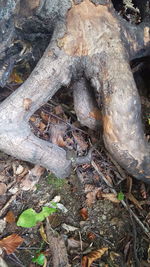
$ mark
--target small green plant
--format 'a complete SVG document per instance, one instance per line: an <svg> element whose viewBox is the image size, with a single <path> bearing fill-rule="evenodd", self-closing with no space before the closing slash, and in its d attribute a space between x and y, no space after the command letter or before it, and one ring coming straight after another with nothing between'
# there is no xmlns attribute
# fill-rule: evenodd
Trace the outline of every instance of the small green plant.
<svg viewBox="0 0 150 267"><path fill-rule="evenodd" d="M66 184L66 180L64 179L57 178L54 174L50 173L52 174L48 174L47 179L48 184L52 185L56 188L59 189L57 188L61 188Z"/></svg>
<svg viewBox="0 0 150 267"><path fill-rule="evenodd" d="M117 199L121 201L122 200L124 200L124 196L123 192L119 192L117 196Z"/></svg>
<svg viewBox="0 0 150 267"><path fill-rule="evenodd" d="M38 254L40 255L35 256L32 260L33 263L36 263L42 266L44 265L45 259L45 255L42 253Z"/></svg>
<svg viewBox="0 0 150 267"><path fill-rule="evenodd" d="M22 213L19 217L19 218L17 222L17 226L19 226L29 228L36 226L37 223L42 221L46 219L45 218L54 213L58 211L57 204L58 203L50 202L51 207L46 206L42 208L42 211L38 213L34 210L31 208L28 209L22 212Z"/></svg>

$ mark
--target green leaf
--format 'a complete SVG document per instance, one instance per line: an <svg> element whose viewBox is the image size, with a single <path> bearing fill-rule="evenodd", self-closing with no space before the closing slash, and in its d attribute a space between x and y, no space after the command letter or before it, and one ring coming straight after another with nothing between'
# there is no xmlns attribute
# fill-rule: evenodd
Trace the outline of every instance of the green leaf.
<svg viewBox="0 0 150 267"><path fill-rule="evenodd" d="M44 265L45 257L45 255L41 253L41 254L36 257L33 258L32 261L33 262L38 264L42 266Z"/></svg>
<svg viewBox="0 0 150 267"><path fill-rule="evenodd" d="M117 199L121 201L122 200L124 200L124 196L123 192L119 192L117 196Z"/></svg>
<svg viewBox="0 0 150 267"><path fill-rule="evenodd" d="M44 207L43 207L41 212L37 213L31 208L24 211L20 216L17 222L17 226L19 226L29 228L36 226L37 223L42 221L51 214L52 214L57 211L57 208L51 207L46 207L48 206Z"/></svg>
<svg viewBox="0 0 150 267"><path fill-rule="evenodd" d="M17 226L19 226L29 228L35 226L37 222L36 217L36 212L31 208L26 210L20 215L20 216L17 222Z"/></svg>

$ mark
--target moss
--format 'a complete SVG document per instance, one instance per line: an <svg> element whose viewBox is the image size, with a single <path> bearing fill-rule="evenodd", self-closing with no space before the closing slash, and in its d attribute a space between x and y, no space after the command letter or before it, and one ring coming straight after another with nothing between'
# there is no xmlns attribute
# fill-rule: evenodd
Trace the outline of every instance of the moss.
<svg viewBox="0 0 150 267"><path fill-rule="evenodd" d="M61 179L56 177L53 173L49 173L51 174L48 174L47 179L47 183L50 185L52 185L56 188L61 188L67 183L65 179Z"/></svg>

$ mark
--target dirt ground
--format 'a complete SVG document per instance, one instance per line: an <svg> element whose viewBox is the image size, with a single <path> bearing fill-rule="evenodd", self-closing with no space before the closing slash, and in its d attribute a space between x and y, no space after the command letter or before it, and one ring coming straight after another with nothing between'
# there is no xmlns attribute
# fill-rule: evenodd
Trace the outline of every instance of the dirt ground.
<svg viewBox="0 0 150 267"><path fill-rule="evenodd" d="M43 139L51 141L66 148L80 156L85 156L92 147L92 164L82 164L74 168L71 175L66 179L61 179L57 178L51 173L46 170L42 170L39 175L38 171L33 174L32 171L35 167L28 163L17 160L1 152L0 157L0 249L1 257L7 265L0 263L1 267L5 266L14 267L53 266L53 253L58 253L51 250L53 244L49 245L45 237L47 233L46 226L47 219L52 230L51 235L55 232L64 240L70 265L75 267L98 266L150 266L150 252L149 248L150 228L150 212L149 208L150 200L149 193L150 187L128 176L111 158L105 150L102 141L98 142L99 138L99 134L92 132L85 128L81 127L77 121L71 105L69 107L63 104L65 98L65 103L70 103L71 96L66 96L64 91L61 96L59 95L60 103L57 102L57 96L33 116L30 121L30 125L35 134ZM42 207L46 206L56 197L66 210L61 210L51 215L43 221L30 228L25 228L17 226L17 221L20 214L25 210L31 208L37 212L41 211ZM36 258L42 253L45 258L45 262L41 265L32 262L34 257ZM15 243L13 233L22 238L22 242ZM126 203L126 209L122 202Z"/></svg>

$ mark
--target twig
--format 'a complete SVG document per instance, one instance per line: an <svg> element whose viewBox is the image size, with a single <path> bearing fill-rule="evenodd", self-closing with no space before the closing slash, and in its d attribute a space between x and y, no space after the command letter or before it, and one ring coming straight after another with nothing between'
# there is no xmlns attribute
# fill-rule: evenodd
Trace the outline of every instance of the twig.
<svg viewBox="0 0 150 267"><path fill-rule="evenodd" d="M17 193L15 195L11 196L9 200L8 201L0 211L0 217L5 213L7 209L14 200L15 200L18 193L18 190Z"/></svg>
<svg viewBox="0 0 150 267"><path fill-rule="evenodd" d="M126 210L130 212L130 213L134 218L135 220L139 225L148 237L150 238L150 232L148 228L144 225L136 215L131 209L132 208L128 207L124 200L121 200L122 205L124 206ZM117 194L117 192L116 191L105 177L101 171L100 172L95 162L92 160L91 164L93 167L97 172L100 176L105 182L109 187L111 192L115 194L116 196Z"/></svg>
<svg viewBox="0 0 150 267"><path fill-rule="evenodd" d="M132 225L133 239L133 249L134 255L136 266L136 267L140 267L140 262L137 255L137 234L135 222L134 223L133 217L130 211L130 208L129 210L131 223ZM128 207L129 207L128 203L128 199L127 202Z"/></svg>
<svg viewBox="0 0 150 267"><path fill-rule="evenodd" d="M119 165L112 157L106 150L105 152L106 154L112 162L117 169L119 173L122 177L121 176L122 180L124 180L126 179L126 175L124 171L123 170Z"/></svg>

